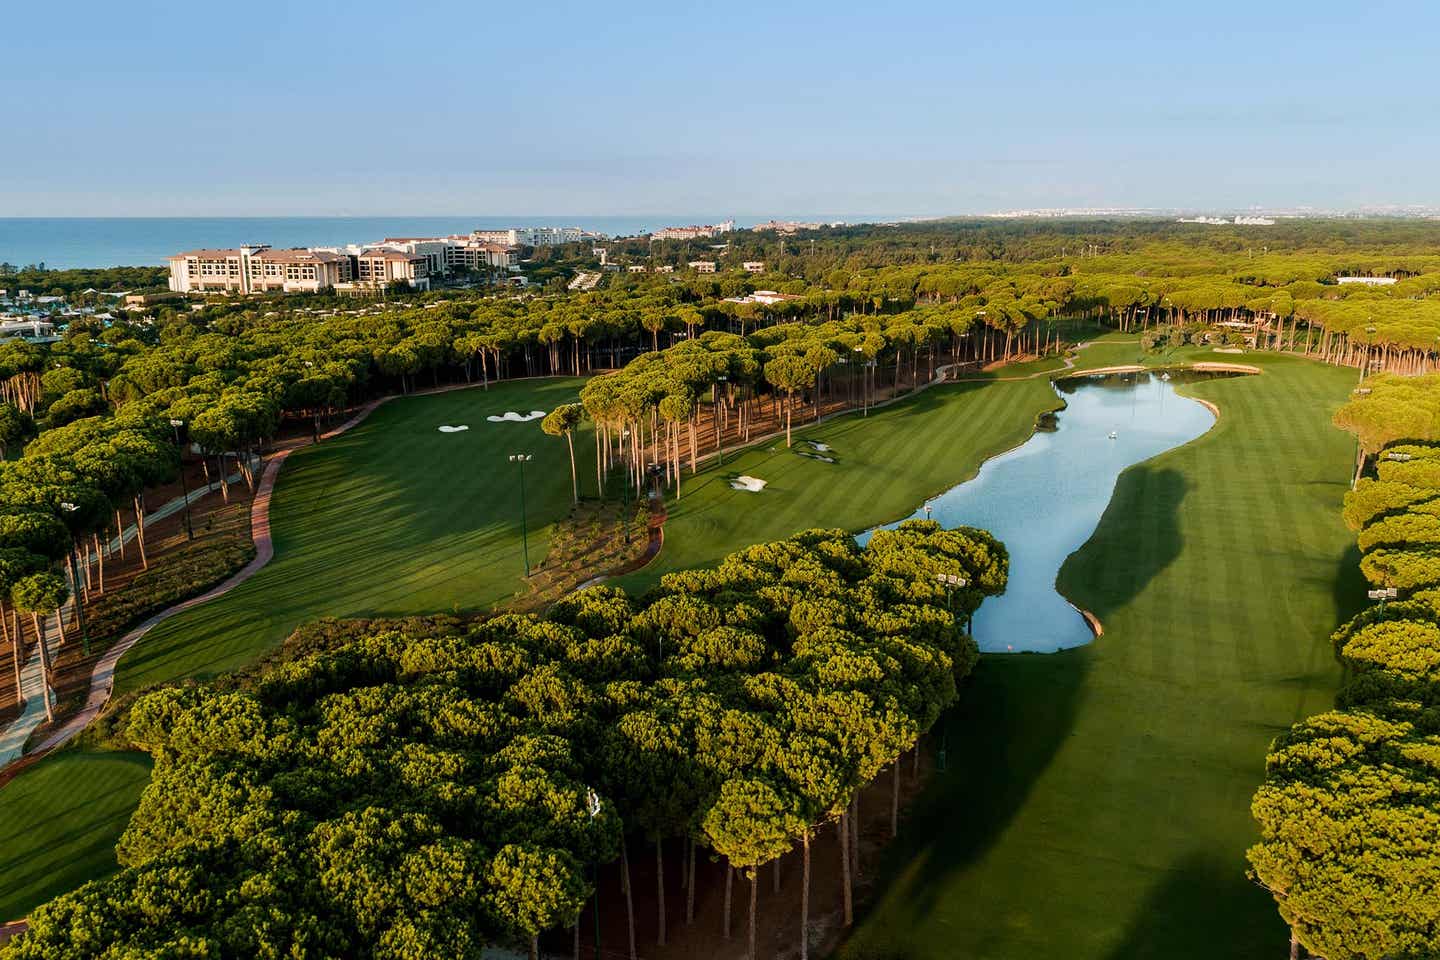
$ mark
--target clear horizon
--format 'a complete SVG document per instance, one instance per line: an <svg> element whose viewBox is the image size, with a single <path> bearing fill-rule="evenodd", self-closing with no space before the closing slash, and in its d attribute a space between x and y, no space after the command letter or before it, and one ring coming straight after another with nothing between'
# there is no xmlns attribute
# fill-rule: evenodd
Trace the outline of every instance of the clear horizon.
<svg viewBox="0 0 1440 960"><path fill-rule="evenodd" d="M440 1L402 42L386 43L374 20L394 12L372 1L264 9L241 19L219 8L175 9L155 0L117 6L82 0L58 23L52 8L29 6L6 12L15 44L4 67L13 148L0 159L0 217L448 216L413 211L519 209L531 216L666 217L670 211L726 209L738 198L753 212L848 210L851 217L945 217L1044 208L1158 208L1202 211L1310 207L1332 210L1440 204L1431 161L1440 137L1423 97L1394 109L1398 91L1428 90L1440 10L1420 3L1380 3L1359 19L1350 5L1286 1L1260 6L1226 0L1202 9L1161 10L1133 1L1076 9L1051 1L1021 12L916 1L867 17L809 1L745 13L640 2L619 11L572 3L494 9ZM1357 27L1383 25L1383 43L1357 43Z"/></svg>

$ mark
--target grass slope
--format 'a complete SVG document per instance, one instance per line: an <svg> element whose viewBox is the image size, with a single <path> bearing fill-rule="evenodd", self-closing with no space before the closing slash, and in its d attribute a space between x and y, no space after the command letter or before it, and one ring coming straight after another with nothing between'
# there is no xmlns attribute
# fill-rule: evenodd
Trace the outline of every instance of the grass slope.
<svg viewBox="0 0 1440 960"><path fill-rule="evenodd" d="M522 450L535 456L525 469L531 564L540 562L548 546L547 526L567 514L572 489L565 440L544 435L538 421L489 423L486 416L551 408L576 398L581 380L526 381L397 400L381 406L360 426L330 441L296 451L284 465L271 506L276 556L268 566L232 593L158 626L118 665L117 694L182 677L210 676L244 664L284 639L298 624L323 616L399 615L481 609L516 594L523 586L518 468L507 457ZM587 428L575 440L580 482L594 487L593 439ZM437 427L468 424L468 431L444 435Z"/></svg>
<svg viewBox="0 0 1440 960"><path fill-rule="evenodd" d="M1247 355L1266 374L1190 385L1183 391L1218 404L1221 420L1204 438L1126 471L1094 536L1061 570L1061 589L1104 620L1106 635L1090 647L1053 655L987 656L945 723L950 769L931 784L889 855L878 902L842 952L843 958L1006 958L1063 955L1072 960L1148 958L1247 958L1282 954L1287 938L1269 895L1245 880L1244 848L1255 839L1248 807L1270 738L1300 718L1331 706L1338 674L1326 642L1333 625L1364 601L1351 538L1338 517L1354 443L1330 426L1330 413L1353 384L1353 373L1283 357Z"/></svg>
<svg viewBox="0 0 1440 960"><path fill-rule="evenodd" d="M670 502L663 550L649 566L619 582L630 589L643 589L667 572L709 564L746 545L780 539L808 527L839 527L858 530L909 515L924 499L974 475L984 459L1024 441L1031 434L1037 414L1060 406L1047 380L1040 378L1026 381L961 383L935 387L866 416L850 415L794 432L794 448L787 449L782 436L757 448L726 457L726 463L682 480L680 503ZM728 480L740 474L767 480L765 489L757 494L732 489ZM796 451L813 450L804 441L829 444L833 464L803 456Z"/></svg>
<svg viewBox="0 0 1440 960"><path fill-rule="evenodd" d="M116 870L114 845L126 825L150 774L150 758L144 755L67 752L50 758L18 777L0 792L0 898L0 919L9 920L23 917L33 906Z"/></svg>

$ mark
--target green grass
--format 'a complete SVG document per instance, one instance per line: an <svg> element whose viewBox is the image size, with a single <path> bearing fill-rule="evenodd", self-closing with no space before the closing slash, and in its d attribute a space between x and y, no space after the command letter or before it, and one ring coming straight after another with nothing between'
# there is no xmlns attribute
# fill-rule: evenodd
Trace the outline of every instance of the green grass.
<svg viewBox="0 0 1440 960"><path fill-rule="evenodd" d="M489 424L486 415L545 409L576 398L581 380L509 382L495 387L399 399L381 406L360 426L332 440L296 451L284 464L272 504L271 519L276 551L274 560L234 592L160 625L122 659L117 673L116 694L179 678L211 676L243 665L280 642L299 624L319 617L400 615L484 609L523 590L519 471L507 456L524 450L535 457L526 467L530 563L539 564L548 546L548 526L568 513L572 486L565 440L545 435L537 422ZM586 428L574 438L580 482L594 488L593 437ZM441 434L437 426L469 424L467 432Z"/></svg>
<svg viewBox="0 0 1440 960"><path fill-rule="evenodd" d="M1203 438L1126 471L1093 538L1066 563L1059 580L1064 592L1103 620L1106 635L1090 647L1051 655L987 656L945 722L949 771L931 783L887 858L876 903L840 954L845 958L1014 958L1062 955L1073 960L1151 958L1248 958L1283 955L1287 936L1269 895L1246 880L1244 852L1256 835L1247 810L1271 738L1296 720L1331 706L1338 675L1326 638L1335 625L1365 601L1352 539L1338 517L1354 442L1329 424L1330 413L1352 387L1352 373L1285 357L1250 355L1234 358L1266 367L1262 376L1209 381L1183 388L1220 405L1221 419Z"/></svg>
<svg viewBox="0 0 1440 960"><path fill-rule="evenodd" d="M18 777L0 792L0 921L21 918L35 905L116 870L114 844L125 827L149 775L150 759L146 755L66 752L48 759Z"/></svg>
<svg viewBox="0 0 1440 960"><path fill-rule="evenodd" d="M986 458L1022 442L1031 434L1037 414L1060 405L1045 378L1017 382L961 383L936 387L864 416L850 415L794 432L794 447L787 450L783 435L757 448L726 456L725 464L683 479L680 503L670 502L663 549L648 567L618 581L634 591L652 584L664 573L713 563L739 547L782 538L811 527L840 527L855 530L907 516L926 498L972 476ZM758 494L731 488L729 479L742 474L766 480L768 485ZM828 443L833 464L802 456L795 451L812 449L804 441Z"/></svg>

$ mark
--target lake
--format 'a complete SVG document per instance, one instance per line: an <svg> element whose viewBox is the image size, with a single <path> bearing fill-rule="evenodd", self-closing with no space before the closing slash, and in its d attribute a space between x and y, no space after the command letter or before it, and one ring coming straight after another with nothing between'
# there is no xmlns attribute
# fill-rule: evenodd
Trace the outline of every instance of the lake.
<svg viewBox="0 0 1440 960"><path fill-rule="evenodd" d="M1214 416L1204 405L1176 394L1176 384L1215 375L1175 372L1168 375L1141 373L1059 380L1054 386L1067 405L1055 418L1054 429L1040 429L1020 446L985 462L976 476L921 505L909 519L931 517L948 528L964 525L985 528L1005 543L1011 557L1007 593L985 601L974 618L973 634L985 652L1051 652L1088 643L1094 636L1083 618L1054 588L1062 562L1092 535L1124 469L1201 436L1214 424Z"/></svg>

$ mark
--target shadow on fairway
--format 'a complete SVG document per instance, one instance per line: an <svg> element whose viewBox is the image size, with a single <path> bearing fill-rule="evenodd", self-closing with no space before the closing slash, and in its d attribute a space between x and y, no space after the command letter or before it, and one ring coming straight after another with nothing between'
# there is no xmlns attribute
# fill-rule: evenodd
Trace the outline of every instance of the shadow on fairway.
<svg viewBox="0 0 1440 960"><path fill-rule="evenodd" d="M874 906L889 916L877 926L866 925L863 916L857 920L856 937L837 954L847 960L883 960L906 957L904 940L890 936L900 928L934 930L926 922L940 906L937 898L956 895L955 876L974 866L1004 835L1009 821L1025 807L1032 788L1072 729L1092 659L1088 647L1047 654L984 655L971 680L961 687L958 703L941 719L930 736L927 748L933 757L944 743L947 755L947 770L934 775L907 815L899 838L888 847L879 870ZM886 895L904 889L897 899Z"/></svg>
<svg viewBox="0 0 1440 960"><path fill-rule="evenodd" d="M1245 877L1246 862L1227 864L1197 851L1175 862L1145 901L1139 904L1121 943L1108 955L1107 960L1212 960L1219 957L1281 957L1289 947L1284 925L1275 911L1271 897ZM1235 940L1216 939L1226 933L1243 938ZM1225 918L1226 923L1216 923L1217 918Z"/></svg>
<svg viewBox="0 0 1440 960"><path fill-rule="evenodd" d="M1160 574L1180 556L1184 541L1177 516L1192 485L1182 473L1174 469L1140 464L1122 472L1110 501L1091 538L1065 560L1057 577L1058 592L1092 612L1104 623L1111 613L1131 603ZM1112 562L1117 555L1127 557L1123 566Z"/></svg>

